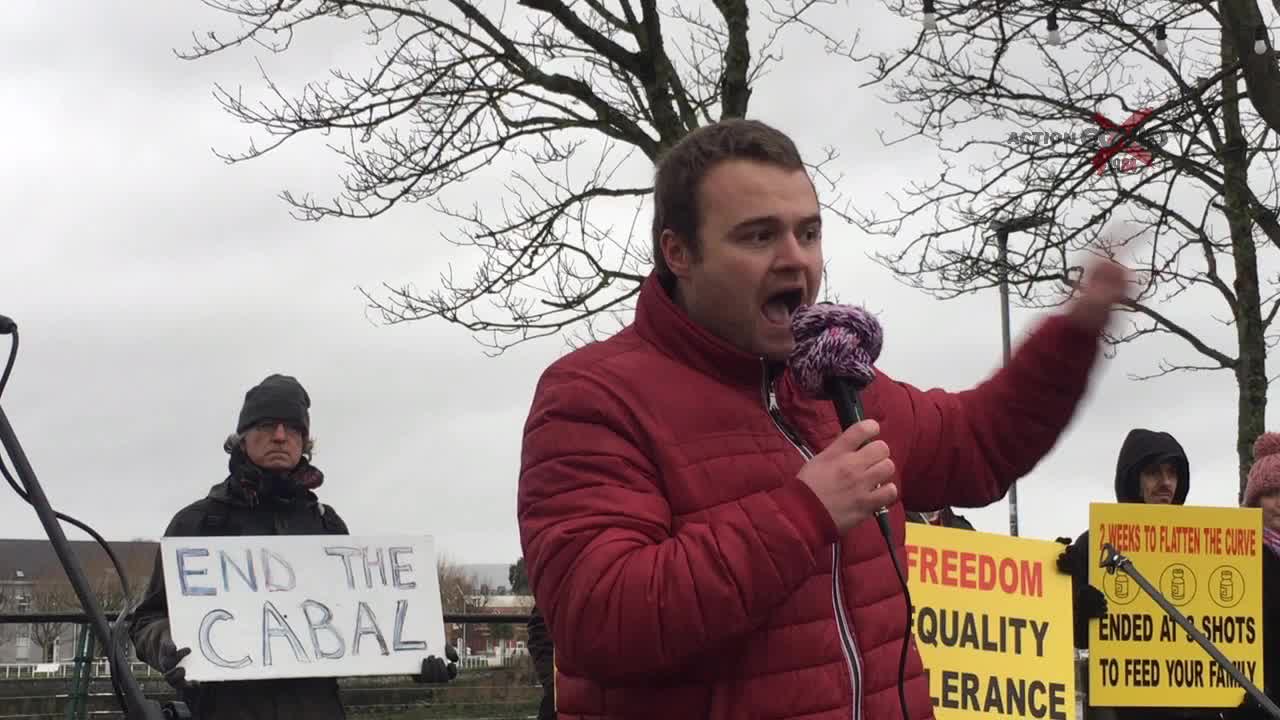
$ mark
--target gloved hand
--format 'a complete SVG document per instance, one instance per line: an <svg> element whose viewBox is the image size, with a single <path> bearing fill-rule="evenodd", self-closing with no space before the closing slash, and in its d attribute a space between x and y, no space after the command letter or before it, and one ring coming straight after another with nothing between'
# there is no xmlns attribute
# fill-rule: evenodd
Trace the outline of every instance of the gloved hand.
<svg viewBox="0 0 1280 720"><path fill-rule="evenodd" d="M1270 717L1266 711L1256 699L1251 694L1246 691L1243 699L1240 705L1233 709L1227 711L1223 716L1231 720L1266 720Z"/></svg>
<svg viewBox="0 0 1280 720"><path fill-rule="evenodd" d="M1059 571L1065 574L1073 574L1074 568L1070 554L1072 551L1072 539L1064 537L1058 537L1055 541L1066 546L1057 558L1057 567Z"/></svg>
<svg viewBox="0 0 1280 720"><path fill-rule="evenodd" d="M1087 618L1102 618L1108 613L1108 605L1106 597L1102 592L1092 585L1084 585L1080 590L1078 598L1080 605L1080 613Z"/></svg>
<svg viewBox="0 0 1280 720"><path fill-rule="evenodd" d="M420 674L413 676L414 681L419 683L440 684L447 683L457 676L457 664L459 657L455 649L451 646L445 645L445 653L449 662L446 666L445 661L433 655L429 656L423 660Z"/></svg>
<svg viewBox="0 0 1280 720"><path fill-rule="evenodd" d="M166 682L176 690L193 687L194 683L188 682L185 677L185 668L178 666L181 660L191 653L190 648L185 647L180 649L176 647L170 636L166 633L161 643L158 661L160 669Z"/></svg>

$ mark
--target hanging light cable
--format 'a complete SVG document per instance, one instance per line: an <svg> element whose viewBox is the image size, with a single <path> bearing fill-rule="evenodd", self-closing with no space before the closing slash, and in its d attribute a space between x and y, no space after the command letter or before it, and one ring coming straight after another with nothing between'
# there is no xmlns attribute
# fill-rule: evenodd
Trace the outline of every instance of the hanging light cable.
<svg viewBox="0 0 1280 720"><path fill-rule="evenodd" d="M1048 44L1055 46L1061 45L1062 41L1058 24L1056 8L1050 10L1047 20L1046 25L1048 31L1047 40Z"/></svg>

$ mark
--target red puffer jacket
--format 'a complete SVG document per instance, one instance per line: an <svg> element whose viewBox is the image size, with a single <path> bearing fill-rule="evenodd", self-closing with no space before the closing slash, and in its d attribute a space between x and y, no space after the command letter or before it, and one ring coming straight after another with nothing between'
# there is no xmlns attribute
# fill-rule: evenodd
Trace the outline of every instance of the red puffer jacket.
<svg viewBox="0 0 1280 720"><path fill-rule="evenodd" d="M693 324L652 276L643 285L634 323L606 341L586 346L553 363L539 381L525 430L518 500L520 532L531 585L556 645L558 717L562 718L881 720L901 717L897 692L899 655L907 623L904 597L877 523L870 519L840 537L818 498L796 476L807 455L827 445L840 431L830 403L802 399L787 372L771 383L761 359L742 353ZM1083 394L1098 346L1096 337L1055 316L1043 324L994 378L965 393L924 392L880 373L862 398L867 415L879 422L897 468L901 500L889 509L896 553L903 558L904 510L983 506L996 501L1055 444ZM911 718L931 718L933 703L913 645L905 677Z"/></svg>

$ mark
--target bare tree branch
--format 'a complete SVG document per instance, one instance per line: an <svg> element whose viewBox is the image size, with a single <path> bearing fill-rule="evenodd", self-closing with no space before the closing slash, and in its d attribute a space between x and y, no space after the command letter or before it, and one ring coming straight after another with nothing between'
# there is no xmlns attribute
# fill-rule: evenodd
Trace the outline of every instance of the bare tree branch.
<svg viewBox="0 0 1280 720"><path fill-rule="evenodd" d="M1275 170L1280 151L1267 118L1249 114L1241 79L1262 116L1271 99L1253 94L1260 56L1241 44L1239 28L1223 22L1209 3L1058 3L1059 30L1072 51L1064 54L1042 42L1046 6L937 1L938 32L922 32L914 46L902 51L853 57L871 68L869 84L884 87L890 101L910 111L899 116L907 131L893 143L919 137L938 144L944 168L935 179L910 186L893 199L897 212L881 215L854 207L848 212L867 232L908 237L901 248L876 257L905 283L946 299L996 286L1006 274L1022 306L1041 307L1060 304L1071 291L1081 255L1125 256L1137 264L1141 287L1127 314L1138 321L1106 338L1112 347L1153 337L1175 338L1209 363L1162 361L1145 380L1185 370L1230 370L1240 388L1238 445L1242 480L1251 461L1251 445L1265 417L1267 329L1275 310L1262 314L1263 297L1274 303L1278 290L1273 276L1265 290L1258 272L1258 251L1280 246L1275 209L1280 200ZM1009 236L1009 266L997 262L991 220L1048 214L1052 224ZM1175 44L1171 56L1157 52L1152 27L1220 27L1221 33L1200 33L1212 42ZM1230 340L1203 333L1199 320L1212 315L1195 304L1220 299L1224 323L1235 330ZM915 3L883 0L889 10L905 17L919 12ZM1098 109L1119 106L1118 116L1107 119ZM1118 230L1117 221L1126 221L1133 231Z"/></svg>
<svg viewBox="0 0 1280 720"><path fill-rule="evenodd" d="M690 131L713 119L746 114L754 81L781 56L774 52L784 29L802 26L809 11L831 0L773 0L757 18L768 29L761 47L752 51L748 0L714 0L708 13L684 3L662 10L656 0L520 0L514 4L455 0L432 3L366 0L205 0L237 24L233 31L196 36L193 48L180 56L196 59L253 45L284 54L296 35L331 19L361 28L377 56L359 72L340 68L291 92L262 72L263 99L248 100L242 89L216 88L215 97L228 113L264 134L239 153L218 153L231 163L255 159L305 135L334 138L327 147L345 163L341 191L327 200L288 190L281 194L299 219L375 218L405 204L422 203L462 229L441 233L441 241L480 255L465 281L450 267L426 293L407 283L385 283L375 291L360 289L374 315L387 323L438 318L467 327L495 353L532 338L603 327L600 321L626 313L651 265L647 227L622 220L635 214L652 189L636 175L650 176L658 155ZM499 162L515 167L504 193L479 204L457 202L465 184Z"/></svg>
<svg viewBox="0 0 1280 720"><path fill-rule="evenodd" d="M466 598L479 593L479 583L474 574L467 573L461 566L443 555L437 557L438 584L440 591L443 612L449 613L464 613L467 608Z"/></svg>

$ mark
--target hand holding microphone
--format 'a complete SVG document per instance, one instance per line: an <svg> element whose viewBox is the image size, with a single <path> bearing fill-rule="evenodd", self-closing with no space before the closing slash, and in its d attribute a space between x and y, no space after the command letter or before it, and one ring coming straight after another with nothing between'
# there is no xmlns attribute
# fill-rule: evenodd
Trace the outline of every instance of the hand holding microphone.
<svg viewBox="0 0 1280 720"><path fill-rule="evenodd" d="M875 317L861 308L825 303L799 307L791 318L795 345L789 360L789 366L800 389L810 397L832 400L843 429L841 436L808 464L800 476L819 496L842 532L874 513L886 538L891 536L885 507L897 499L897 488L890 482L894 469L887 444L873 439L880 433L878 423L864 420L859 394L874 380L874 364L882 349L883 331Z"/></svg>
<svg viewBox="0 0 1280 720"><path fill-rule="evenodd" d="M810 487L827 509L839 531L843 533L867 519L897 499L897 488L891 481L894 469L887 444L875 439L880 429L875 420L866 420L850 426L826 448L807 463L798 474L799 479Z"/></svg>

